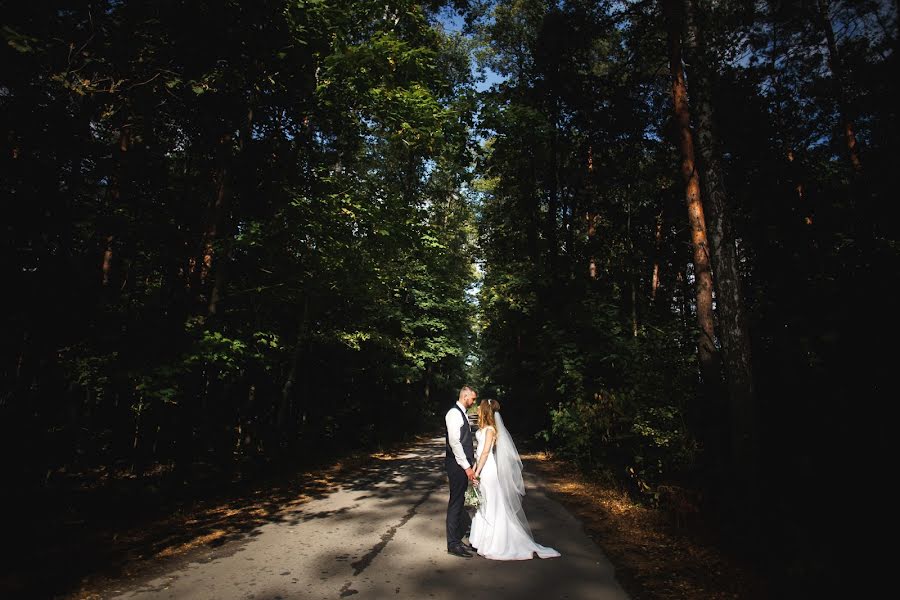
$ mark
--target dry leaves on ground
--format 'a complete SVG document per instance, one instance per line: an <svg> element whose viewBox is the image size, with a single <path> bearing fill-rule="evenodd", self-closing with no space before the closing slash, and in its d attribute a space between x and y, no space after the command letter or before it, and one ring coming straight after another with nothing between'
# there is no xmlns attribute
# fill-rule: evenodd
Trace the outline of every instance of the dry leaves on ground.
<svg viewBox="0 0 900 600"><path fill-rule="evenodd" d="M634 600L698 600L747 599L764 597L760 583L750 571L712 545L700 541L694 521L676 521L663 511L644 507L631 500L626 493L580 474L574 466L545 452L536 452L522 455L526 469L539 475L544 481L548 492L580 520L589 536L596 541L616 568L617 578Z"/></svg>

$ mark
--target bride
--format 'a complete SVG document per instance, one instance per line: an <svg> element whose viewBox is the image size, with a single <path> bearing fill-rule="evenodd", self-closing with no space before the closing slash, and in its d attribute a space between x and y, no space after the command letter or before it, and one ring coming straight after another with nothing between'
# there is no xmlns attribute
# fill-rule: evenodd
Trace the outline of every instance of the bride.
<svg viewBox="0 0 900 600"><path fill-rule="evenodd" d="M522 463L511 436L504 426L497 400L481 400L478 411L477 450L477 463L475 473L481 500L473 520L469 540L470 545L479 555L496 560L519 560L532 559L535 552L541 558L557 557L561 554L554 549L537 544L534 540L523 509L521 500L525 493L522 471Z"/></svg>

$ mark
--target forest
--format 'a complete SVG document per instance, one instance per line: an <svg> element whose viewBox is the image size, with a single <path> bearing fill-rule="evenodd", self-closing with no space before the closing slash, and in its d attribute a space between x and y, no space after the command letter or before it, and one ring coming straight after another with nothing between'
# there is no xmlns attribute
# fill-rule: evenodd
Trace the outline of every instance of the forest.
<svg viewBox="0 0 900 600"><path fill-rule="evenodd" d="M0 450L11 539L27 538L30 525L81 501L138 513L161 499L221 487L231 480L440 430L445 412L464 383L503 403L525 438L652 505L672 487L698 491L706 517L740 553L796 594L839 582L838 560L872 560L867 543L887 502L888 413L898 332L894 286L898 262L898 2L887 0L196 0L0 2L0 192L5 200L1 263L5 288L0 367Z"/></svg>

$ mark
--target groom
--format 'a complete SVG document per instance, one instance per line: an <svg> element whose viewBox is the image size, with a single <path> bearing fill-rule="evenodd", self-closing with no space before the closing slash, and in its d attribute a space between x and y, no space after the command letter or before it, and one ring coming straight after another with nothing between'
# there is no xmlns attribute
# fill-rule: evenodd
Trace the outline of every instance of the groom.
<svg viewBox="0 0 900 600"><path fill-rule="evenodd" d="M464 506L464 497L469 481L474 481L474 455L473 438L466 412L475 402L477 394L470 386L463 386L459 393L459 400L445 415L446 431L446 451L445 466L449 482L450 492L446 521L446 530L448 553L467 558L472 556L467 546L463 544L462 538L471 526L471 520Z"/></svg>

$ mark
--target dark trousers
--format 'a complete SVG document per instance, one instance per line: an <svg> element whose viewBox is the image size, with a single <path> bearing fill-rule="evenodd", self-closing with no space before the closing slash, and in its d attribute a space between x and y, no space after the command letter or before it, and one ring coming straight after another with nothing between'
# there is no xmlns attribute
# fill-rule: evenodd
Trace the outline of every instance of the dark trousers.
<svg viewBox="0 0 900 600"><path fill-rule="evenodd" d="M446 523L446 532L448 549L454 545L459 544L471 525L471 519L464 505L464 498L468 485L468 478L465 472L454 460L451 464L448 460L445 464L449 481L450 495L447 512Z"/></svg>

